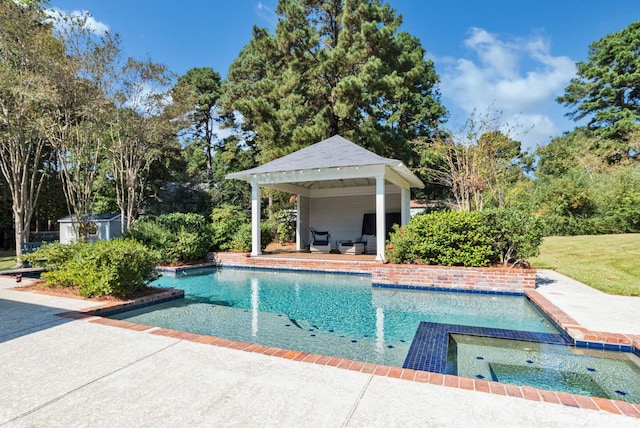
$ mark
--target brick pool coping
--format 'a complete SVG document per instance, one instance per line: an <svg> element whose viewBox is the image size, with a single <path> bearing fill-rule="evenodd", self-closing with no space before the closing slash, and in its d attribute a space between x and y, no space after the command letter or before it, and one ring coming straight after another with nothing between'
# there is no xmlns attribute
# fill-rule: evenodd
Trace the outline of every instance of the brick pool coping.
<svg viewBox="0 0 640 428"><path fill-rule="evenodd" d="M62 317L183 340L302 362L323 365L375 375L422 383L526 399L534 401L553 403L578 408L605 411L611 413L640 418L640 405L617 400L586 396L557 391L543 390L528 386L522 386L403 368L394 366L389 366L272 347L256 344L225 339L217 337L180 331L106 318L102 315L124 311L169 300L182 298L185 293L181 290L170 289L156 294L124 302L110 302L104 305L83 310L64 312L57 315ZM581 326L573 319L535 290L527 289L524 294L577 342L583 341L584 347L602 349L621 350L621 347L631 347L636 355L640 355L640 336L591 331ZM604 347L608 344L614 348ZM195 268L207 267L201 265Z"/></svg>

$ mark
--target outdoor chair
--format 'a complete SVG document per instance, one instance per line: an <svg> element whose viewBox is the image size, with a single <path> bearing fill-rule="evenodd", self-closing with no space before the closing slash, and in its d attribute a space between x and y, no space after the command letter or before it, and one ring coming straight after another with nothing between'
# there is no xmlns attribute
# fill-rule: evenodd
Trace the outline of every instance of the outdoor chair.
<svg viewBox="0 0 640 428"><path fill-rule="evenodd" d="M327 254L331 252L330 233L327 231L318 231L312 228L311 227L311 232L313 236L312 241L310 245L310 252L315 253L323 253Z"/></svg>
<svg viewBox="0 0 640 428"><path fill-rule="evenodd" d="M343 241L339 245L338 249L341 254L354 255L358 255L364 253L365 244L361 242Z"/></svg>
<svg viewBox="0 0 640 428"><path fill-rule="evenodd" d="M376 235L363 235L355 239L355 243L360 243L364 245L364 254L377 254L377 239Z"/></svg>

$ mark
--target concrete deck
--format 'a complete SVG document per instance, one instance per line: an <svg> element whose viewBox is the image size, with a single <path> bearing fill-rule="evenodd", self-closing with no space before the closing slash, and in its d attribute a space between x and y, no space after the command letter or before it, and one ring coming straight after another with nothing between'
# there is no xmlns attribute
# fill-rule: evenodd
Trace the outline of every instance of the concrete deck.
<svg viewBox="0 0 640 428"><path fill-rule="evenodd" d="M0 427L90 426L95 427L128 426L280 426L293 425L328 427L460 426L468 427L519 426L640 427L640 419L606 412L398 379L225 348L149 333L154 330L136 331L54 316L59 312L96 306L96 303L11 290L15 282L0 277ZM604 297L585 289L583 285L551 272L542 272L539 291L573 317L596 331L627 331L637 335L640 298L616 298L604 305Z"/></svg>
<svg viewBox="0 0 640 428"><path fill-rule="evenodd" d="M640 297L630 297L611 295L599 291L551 270L537 270L537 291L544 296L587 329L594 331L636 335L640 335Z"/></svg>

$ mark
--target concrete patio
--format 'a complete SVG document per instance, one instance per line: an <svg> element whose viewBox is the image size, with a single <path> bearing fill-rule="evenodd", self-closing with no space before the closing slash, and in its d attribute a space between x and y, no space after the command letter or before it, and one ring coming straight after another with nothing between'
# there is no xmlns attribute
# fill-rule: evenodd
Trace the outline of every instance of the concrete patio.
<svg viewBox="0 0 640 428"><path fill-rule="evenodd" d="M293 425L329 427L463 426L468 427L499 426L540 426L627 427L640 426L640 419L605 412L385 377L323 365L311 364L157 335L89 322L57 317L56 313L95 306L99 303L13 290L14 280L0 277L0 427L90 426L94 427L127 426L280 426ZM637 315L640 311L640 298L616 298L617 307L602 305L602 296L590 292L585 286L555 273L542 272L544 286L538 289L573 317L596 331L626 330L628 334L639 334Z"/></svg>

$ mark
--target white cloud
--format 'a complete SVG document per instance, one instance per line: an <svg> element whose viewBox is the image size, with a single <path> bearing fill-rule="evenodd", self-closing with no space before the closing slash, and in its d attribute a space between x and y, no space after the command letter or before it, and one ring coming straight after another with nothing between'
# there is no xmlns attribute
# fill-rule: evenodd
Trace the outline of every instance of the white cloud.
<svg viewBox="0 0 640 428"><path fill-rule="evenodd" d="M277 15L274 10L263 3L260 0L255 8L257 16L267 21L270 26L275 27L277 23Z"/></svg>
<svg viewBox="0 0 640 428"><path fill-rule="evenodd" d="M86 10L77 10L69 12L57 8L47 9L48 15L53 18L57 25L65 25L65 19L84 20L84 27L97 35L103 35L109 31L109 25L97 20Z"/></svg>
<svg viewBox="0 0 640 428"><path fill-rule="evenodd" d="M464 46L470 50L472 58L459 58L453 63L449 63L441 77L441 90L444 98L451 100L455 106L468 114L475 110L480 113L487 111L492 105L495 110L501 111L503 121L518 121L519 127L530 131L518 138L529 148L549 140L549 137L557 135L562 131L557 122L563 120L554 116L553 110L557 105L555 98L561 94L571 78L575 76L575 62L566 56L552 56L548 41L537 35L524 38L505 41L481 28L473 28L469 36L464 42Z"/></svg>

